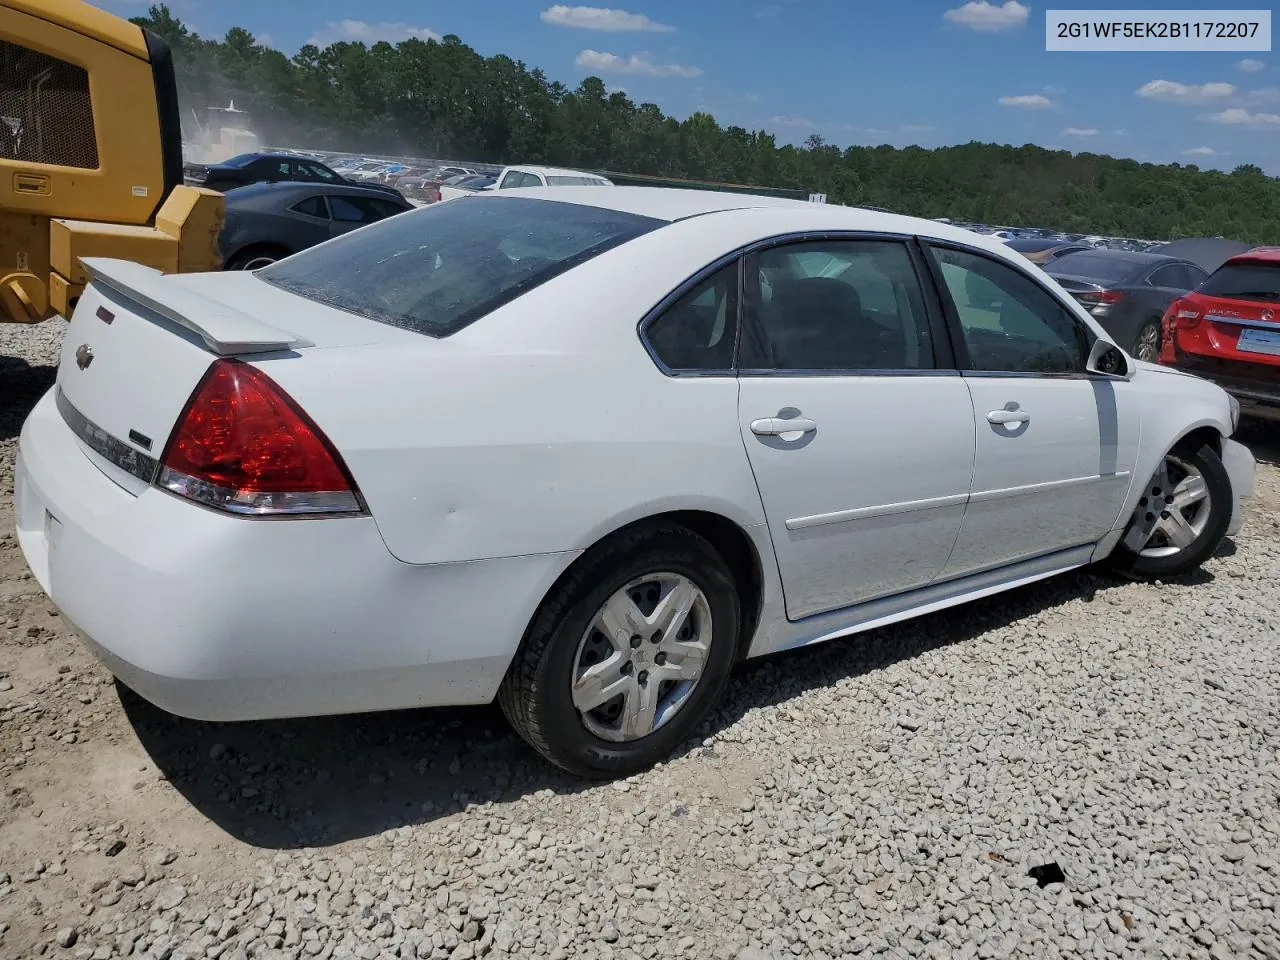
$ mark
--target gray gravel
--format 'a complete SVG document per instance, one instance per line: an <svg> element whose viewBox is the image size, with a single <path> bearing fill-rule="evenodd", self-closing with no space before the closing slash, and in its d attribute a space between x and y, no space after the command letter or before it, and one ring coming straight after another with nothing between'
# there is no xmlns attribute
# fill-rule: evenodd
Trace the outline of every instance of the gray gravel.
<svg viewBox="0 0 1280 960"><path fill-rule="evenodd" d="M112 685L33 586L14 543L9 495L13 429L53 360L59 328L0 329L0 354L21 352L35 373L0 358L0 621L0 923L0 957L333 958L530 956L568 958L1111 957L1280 958L1280 764L1280 678L1275 631L1280 603L1280 469L1263 464L1254 516L1239 540L1186 582L1139 586L1083 572L891 629L742 667L713 723L673 762L619 784L584 786L545 767L508 731L492 708L236 725L172 719ZM1040 888L1028 870L1056 863L1066 879ZM1259 455L1276 460L1276 432L1256 431Z"/></svg>

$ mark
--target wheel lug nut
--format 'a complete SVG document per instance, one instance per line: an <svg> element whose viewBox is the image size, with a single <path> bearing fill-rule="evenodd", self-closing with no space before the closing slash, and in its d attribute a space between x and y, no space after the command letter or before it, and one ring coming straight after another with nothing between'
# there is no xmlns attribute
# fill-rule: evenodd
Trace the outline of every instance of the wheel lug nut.
<svg viewBox="0 0 1280 960"><path fill-rule="evenodd" d="M637 635L633 635L630 640L630 645L633 649L639 647L642 642L642 638Z"/></svg>
<svg viewBox="0 0 1280 960"><path fill-rule="evenodd" d="M1154 520L1155 518L1153 513L1149 512L1145 514L1145 518L1147 522Z"/></svg>
<svg viewBox="0 0 1280 960"><path fill-rule="evenodd" d="M667 660L667 654L664 652L660 652L655 655L654 660L655 664L660 666L665 664Z"/></svg>
<svg viewBox="0 0 1280 960"><path fill-rule="evenodd" d="M650 639L653 644L657 644L661 642L662 638L662 631L656 631L651 637Z"/></svg>
<svg viewBox="0 0 1280 960"><path fill-rule="evenodd" d="M643 684L647 683L648 677L648 671L641 670L637 676L638 683Z"/></svg>
<svg viewBox="0 0 1280 960"><path fill-rule="evenodd" d="M1171 515L1169 511L1162 511L1161 518L1166 520L1170 518Z"/></svg>
<svg viewBox="0 0 1280 960"><path fill-rule="evenodd" d="M631 661L625 662L620 669L620 672L626 675L630 675L633 671L633 665Z"/></svg>
<svg viewBox="0 0 1280 960"><path fill-rule="evenodd" d="M1147 505L1148 501L1147 497L1142 497L1139 502L1139 506L1144 507Z"/></svg>
<svg viewBox="0 0 1280 960"><path fill-rule="evenodd" d="M1164 498L1164 502L1167 504L1171 504L1174 499L1172 495L1166 495Z"/></svg>

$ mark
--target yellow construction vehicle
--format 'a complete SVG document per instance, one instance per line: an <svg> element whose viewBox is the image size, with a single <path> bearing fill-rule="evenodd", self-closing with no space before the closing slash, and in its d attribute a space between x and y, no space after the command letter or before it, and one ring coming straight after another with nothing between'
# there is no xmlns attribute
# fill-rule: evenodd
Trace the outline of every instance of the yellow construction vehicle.
<svg viewBox="0 0 1280 960"><path fill-rule="evenodd" d="M217 240L224 218L224 198L215 192L184 185L181 124L172 57L167 43L152 33L79 0L0 0L0 322L34 323L56 314L69 316L87 280L79 258L105 256L132 260L170 273L217 269Z"/></svg>

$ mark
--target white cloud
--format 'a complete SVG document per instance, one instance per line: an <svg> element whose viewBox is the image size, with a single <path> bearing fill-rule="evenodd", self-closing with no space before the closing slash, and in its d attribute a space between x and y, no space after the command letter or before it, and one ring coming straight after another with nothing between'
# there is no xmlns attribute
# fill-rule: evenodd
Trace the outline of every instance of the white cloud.
<svg viewBox="0 0 1280 960"><path fill-rule="evenodd" d="M254 40L257 45L266 48L273 48L275 42L273 36L269 33L259 33L254 36Z"/></svg>
<svg viewBox="0 0 1280 960"><path fill-rule="evenodd" d="M1229 152L1220 151L1208 146L1202 146L1182 151L1183 155L1192 156L1228 156Z"/></svg>
<svg viewBox="0 0 1280 960"><path fill-rule="evenodd" d="M1094 128L1086 128L1068 127L1062 131L1062 136L1079 137L1095 137L1100 135L1099 130Z"/></svg>
<svg viewBox="0 0 1280 960"><path fill-rule="evenodd" d="M1137 95L1144 98L1176 103L1196 104L1219 100L1235 93L1237 88L1233 84L1222 82L1214 82L1197 85L1188 85L1166 80L1153 80L1138 89Z"/></svg>
<svg viewBox="0 0 1280 960"><path fill-rule="evenodd" d="M1001 96L998 101L1000 105L1005 106L1035 109L1042 109L1052 106L1053 102L1047 97L1041 94L1028 94L1030 95Z"/></svg>
<svg viewBox="0 0 1280 960"><path fill-rule="evenodd" d="M1007 0L1002 4L991 3L986 0L969 0L959 7L947 10L942 16L946 20L978 31L993 32L1011 29L1025 25L1028 20L1030 9L1016 0Z"/></svg>
<svg viewBox="0 0 1280 960"><path fill-rule="evenodd" d="M794 128L803 128L812 130L818 126L814 121L802 116L795 116L784 115L767 118L766 125Z"/></svg>
<svg viewBox="0 0 1280 960"><path fill-rule="evenodd" d="M607 32L675 32L675 27L654 21L645 15L635 14L619 9L583 6L554 5L540 13L542 21L551 25Z"/></svg>
<svg viewBox="0 0 1280 960"><path fill-rule="evenodd" d="M1265 63L1255 59L1247 58L1239 61L1236 65L1239 70L1248 73L1255 73L1264 70L1266 67Z"/></svg>
<svg viewBox="0 0 1280 960"><path fill-rule="evenodd" d="M701 76L703 71L699 67L677 64L654 63L646 53L635 54L625 58L612 53L585 49L577 57L574 62L579 68L604 73L612 73L658 77L682 77L689 78Z"/></svg>
<svg viewBox="0 0 1280 960"><path fill-rule="evenodd" d="M1280 115L1272 113L1250 113L1247 109L1237 108L1228 108L1218 113L1210 115L1206 119L1213 123L1263 128L1280 126Z"/></svg>
<svg viewBox="0 0 1280 960"><path fill-rule="evenodd" d="M396 43L412 38L425 39L440 39L440 35L426 28L418 28L397 22L371 22L347 19L339 21L330 21L310 38L308 42L322 48L336 42L360 42L371 44L381 41Z"/></svg>

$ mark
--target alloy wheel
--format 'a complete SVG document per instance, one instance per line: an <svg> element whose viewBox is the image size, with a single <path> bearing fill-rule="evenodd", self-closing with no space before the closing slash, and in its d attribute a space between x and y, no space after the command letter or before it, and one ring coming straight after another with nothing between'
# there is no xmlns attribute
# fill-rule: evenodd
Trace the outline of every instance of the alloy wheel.
<svg viewBox="0 0 1280 960"><path fill-rule="evenodd" d="M1203 475L1193 465L1172 454L1165 457L1140 499L1124 542L1129 549L1142 557L1161 558L1173 556L1187 549L1200 537L1209 521L1212 505L1209 488Z"/></svg>
<svg viewBox="0 0 1280 960"><path fill-rule="evenodd" d="M1135 348L1135 357L1141 361L1153 363L1157 361L1160 351L1160 330L1158 324L1150 323L1141 329Z"/></svg>
<svg viewBox="0 0 1280 960"><path fill-rule="evenodd" d="M575 656L571 689L573 703L587 729L597 737L614 742L627 742L645 737L669 722L689 700L705 670L712 640L712 615L704 592L685 575L661 571L634 579L611 595L593 617L580 642Z"/></svg>

